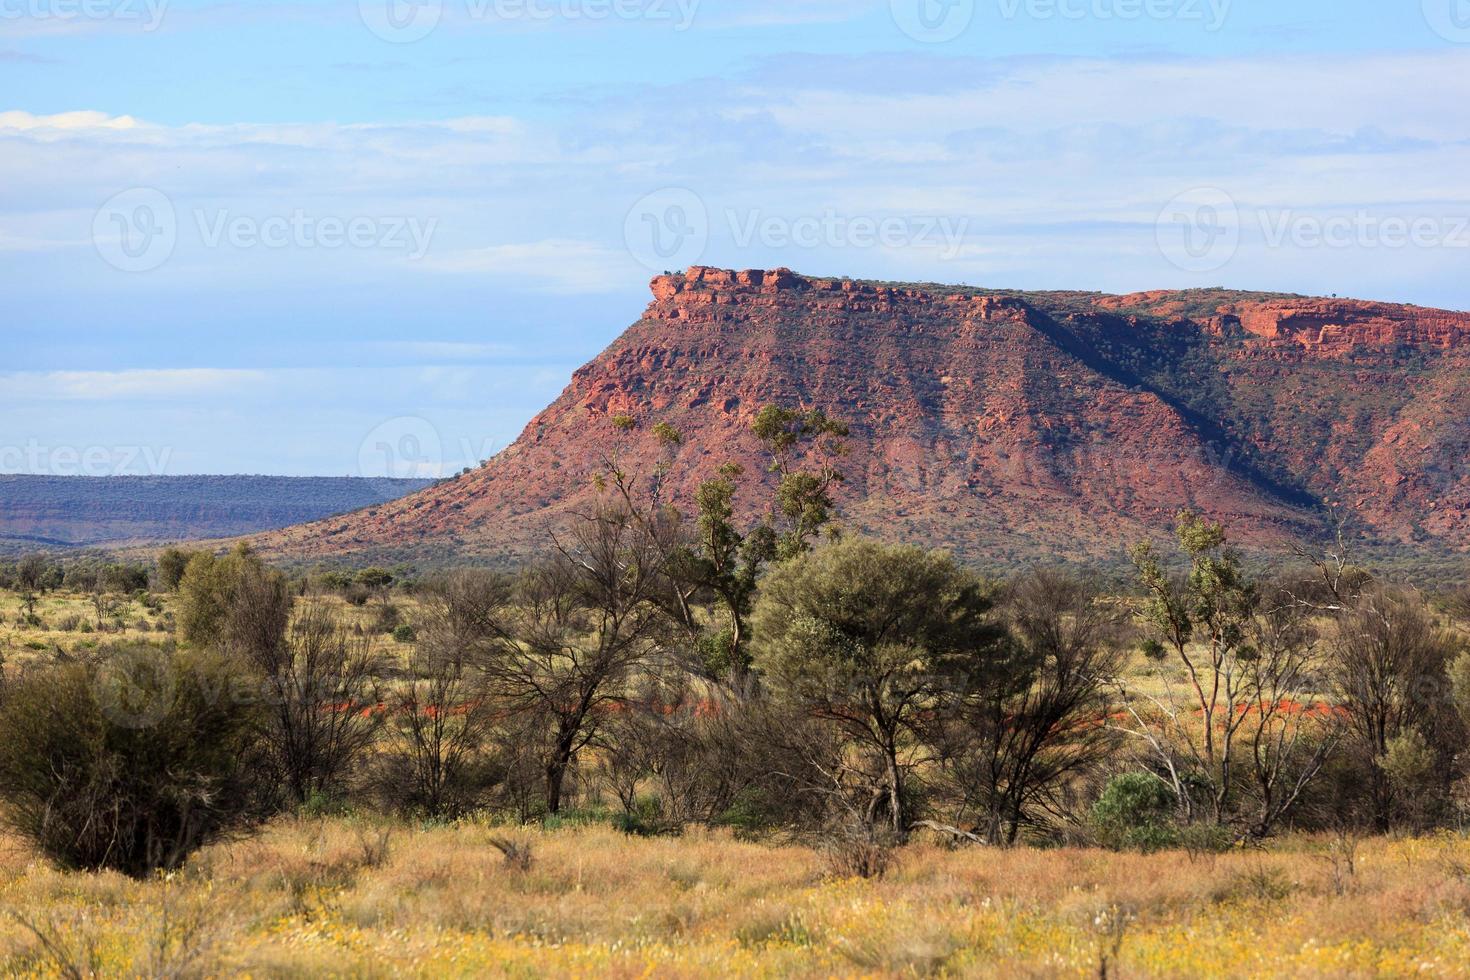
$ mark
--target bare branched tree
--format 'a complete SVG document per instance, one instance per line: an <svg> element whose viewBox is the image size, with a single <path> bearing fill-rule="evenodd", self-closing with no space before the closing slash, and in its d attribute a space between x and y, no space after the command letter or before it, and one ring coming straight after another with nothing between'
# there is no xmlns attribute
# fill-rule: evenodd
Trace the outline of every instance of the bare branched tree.
<svg viewBox="0 0 1470 980"><path fill-rule="evenodd" d="M494 735L503 717L493 698L492 673L508 643L506 631L513 591L510 579L484 570L461 570L432 579L424 589L417 640L405 676L388 702L389 749L385 754L384 790L402 808L436 817L454 817L484 803L505 775L505 759L497 756Z"/></svg>
<svg viewBox="0 0 1470 980"><path fill-rule="evenodd" d="M1312 701L1324 662L1310 618L1311 613L1285 591L1272 594L1250 623L1251 648L1241 664L1246 687L1254 704L1245 710L1250 722L1243 738L1249 750L1248 770L1255 811L1247 831L1253 838L1264 838L1297 807L1311 783L1318 777L1339 740L1341 715L1333 706Z"/></svg>
<svg viewBox="0 0 1470 980"><path fill-rule="evenodd" d="M490 673L495 692L510 713L546 718L552 730L544 766L547 811L557 813L563 805L566 776L578 754L596 738L609 710L624 702L633 671L658 656L667 622L656 601L664 585L661 546L647 524L627 507L613 502L578 517L569 537L554 539L554 557L531 569L522 579L509 631L515 642L503 644Z"/></svg>
<svg viewBox="0 0 1470 980"><path fill-rule="evenodd" d="M328 604L310 601L298 615L281 643L254 650L253 663L263 675L271 722L267 737L268 754L278 773L284 793L298 805L318 795L340 795L347 790L377 735L380 662L371 638L355 636L341 626Z"/></svg>
<svg viewBox="0 0 1470 980"><path fill-rule="evenodd" d="M1019 580L1009 589L1002 607L1013 637L1012 670L992 673L992 683L969 694L953 719L941 729L946 767L960 800L960 822L971 824L987 843L1014 844L1023 826L1045 817L1065 817L1064 793L1069 783L1087 774L1107 757L1118 737L1106 724L1111 708L1111 685L1121 665L1118 612L1100 603L1095 593L1082 581L1055 572L1037 571Z"/></svg>

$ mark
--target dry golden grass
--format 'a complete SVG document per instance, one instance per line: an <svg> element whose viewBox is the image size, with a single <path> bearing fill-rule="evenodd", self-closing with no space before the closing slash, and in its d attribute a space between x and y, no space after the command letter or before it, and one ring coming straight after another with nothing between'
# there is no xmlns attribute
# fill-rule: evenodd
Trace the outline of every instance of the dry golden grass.
<svg viewBox="0 0 1470 980"><path fill-rule="evenodd" d="M114 616L109 617L107 632L96 630L97 614L90 595L61 589L36 596L35 613L42 625L38 627L25 622L19 593L0 589L0 661L14 669L36 662L48 662L58 649L69 656L79 656L103 644L125 640L144 640L158 644L174 636L172 630L155 628L169 623L178 599L170 593L154 593L150 599L159 606L154 610L129 597L114 596ZM399 643L376 627L381 602L375 598L363 606L353 606L334 594L318 598L329 605L343 626L349 629L356 627L373 636L378 650L388 657L403 657L409 652L410 644ZM418 610L415 599L395 594L391 600L404 623L414 623ZM149 628L139 630L140 621Z"/></svg>
<svg viewBox="0 0 1470 980"><path fill-rule="evenodd" d="M122 638L161 640L171 634L153 631L151 624L160 620L159 615L130 600L118 599L117 610L126 624L125 631L102 633L95 632L96 613L89 596L70 592L51 592L37 596L34 611L42 625L37 626L24 622L22 602L16 593L0 590L0 655L10 667L23 666L38 659L44 660L60 650L69 655L76 655L95 648L99 643ZM139 631L134 627L140 619L149 623L150 629ZM76 627L86 623L85 633ZM62 626L74 624L69 630Z"/></svg>
<svg viewBox="0 0 1470 980"><path fill-rule="evenodd" d="M14 841L0 843L0 972L7 976L58 976L73 967L83 975L422 976L846 976L969 975L1019 977L1096 977L1105 957L1114 977L1470 976L1470 841L1457 837L1363 843L1350 872L1325 840L1293 839L1272 850L1193 859L1179 852L1140 856L1081 850L950 851L926 843L908 847L884 880L831 879L821 854L805 848L746 843L703 831L681 838L639 839L604 828L528 831L469 824L434 828L295 819L278 822L257 838L208 849L182 873L141 884L113 874L60 874ZM510 836L533 846L530 869L511 868L491 838Z"/></svg>

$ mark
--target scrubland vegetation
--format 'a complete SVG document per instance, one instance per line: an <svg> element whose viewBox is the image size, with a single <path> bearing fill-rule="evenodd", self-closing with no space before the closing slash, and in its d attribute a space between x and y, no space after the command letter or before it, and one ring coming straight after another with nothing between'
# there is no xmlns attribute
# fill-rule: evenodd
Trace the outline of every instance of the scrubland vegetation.
<svg viewBox="0 0 1470 980"><path fill-rule="evenodd" d="M1470 839L1466 838L1470 672L1465 594L1424 597L1355 564L1347 536L1252 572L1229 547L1226 528L1181 512L1172 549L1134 548L1135 583L1119 592L1052 568L987 581L942 554L840 535L834 503L847 428L821 413L766 409L755 423L780 483L774 499L751 508L743 474L731 466L704 486L688 516L661 499L661 473L625 473L615 452L604 460L601 503L547 539L546 558L519 570L334 569L291 578L243 547L224 555L168 550L151 567L58 565L36 555L2 570L4 685L0 690L0 801L9 835L0 849L0 970L31 975L640 974L1147 976L1462 976L1470 959ZM652 431L672 448L681 434L661 424Z"/></svg>

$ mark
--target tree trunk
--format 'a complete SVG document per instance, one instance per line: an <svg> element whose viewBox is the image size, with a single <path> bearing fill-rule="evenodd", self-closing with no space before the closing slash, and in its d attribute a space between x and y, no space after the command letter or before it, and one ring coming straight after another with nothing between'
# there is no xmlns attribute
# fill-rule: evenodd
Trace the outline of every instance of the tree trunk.
<svg viewBox="0 0 1470 980"><path fill-rule="evenodd" d="M547 809L549 814L559 814L561 807L564 780L567 766L559 757L546 766L546 791Z"/></svg>
<svg viewBox="0 0 1470 980"><path fill-rule="evenodd" d="M892 828L899 841L906 839L907 831L907 823L902 791L902 777L897 761L897 747L890 742L885 748L890 815Z"/></svg>

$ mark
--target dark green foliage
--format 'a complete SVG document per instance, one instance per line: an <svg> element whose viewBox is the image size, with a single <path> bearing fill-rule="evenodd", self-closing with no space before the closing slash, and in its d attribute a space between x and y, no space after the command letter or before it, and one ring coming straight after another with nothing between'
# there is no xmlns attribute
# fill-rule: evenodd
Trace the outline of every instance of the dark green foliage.
<svg viewBox="0 0 1470 980"><path fill-rule="evenodd" d="M199 552L169 547L159 554L157 561L159 584L161 588L167 591L177 591L189 561Z"/></svg>
<svg viewBox="0 0 1470 980"><path fill-rule="evenodd" d="M832 520L835 505L832 493L845 476L835 463L847 453L845 440L849 433L848 425L818 409L803 411L766 404L752 424L752 431L772 456L771 471L779 475L774 514L783 524L776 541L777 556L783 561L805 552L817 536ZM802 460L797 458L796 451L805 444L810 450Z"/></svg>
<svg viewBox="0 0 1470 980"><path fill-rule="evenodd" d="M36 554L29 554L20 559L15 566L14 579L19 587L26 590L32 590L43 589L50 565L44 555Z"/></svg>
<svg viewBox="0 0 1470 980"><path fill-rule="evenodd" d="M1175 819L1178 802L1174 792L1165 781L1150 773L1132 772L1117 776L1110 780L1093 808L1092 817L1100 842L1109 848L1150 851L1172 846L1177 842L1179 829Z"/></svg>
<svg viewBox="0 0 1470 980"><path fill-rule="evenodd" d="M373 590L386 590L394 581L394 576L385 569L377 567L369 567L359 571L354 578L356 583Z"/></svg>
<svg viewBox="0 0 1470 980"><path fill-rule="evenodd" d="M777 692L832 725L869 757L876 776L871 807L881 805L892 833L907 834L910 803L908 746L921 737L921 726L934 720L966 692L995 683L1008 669L1002 630L990 616L993 600L989 588L942 554L852 538L778 566L765 580L752 617L754 662Z"/></svg>
<svg viewBox="0 0 1470 980"><path fill-rule="evenodd" d="M268 567L244 544L229 555L220 557L205 553L197 554L189 561L179 587L179 637L185 643L260 650L276 645L284 634L293 598L288 581L282 573Z"/></svg>
<svg viewBox="0 0 1470 980"><path fill-rule="evenodd" d="M95 658L29 674L8 689L0 715L0 796L7 825L64 868L111 868L136 876L180 866L194 850L248 826L260 813L256 784L261 714L248 696L255 682L222 657L202 651L181 652L140 645L100 649Z"/></svg>

